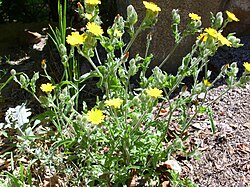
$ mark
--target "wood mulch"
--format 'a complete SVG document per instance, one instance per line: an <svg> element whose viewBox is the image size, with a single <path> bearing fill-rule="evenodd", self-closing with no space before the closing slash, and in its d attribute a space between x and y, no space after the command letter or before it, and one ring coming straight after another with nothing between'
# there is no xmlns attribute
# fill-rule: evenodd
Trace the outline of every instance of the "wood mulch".
<svg viewBox="0 0 250 187"><path fill-rule="evenodd" d="M188 176L201 187L246 187L250 186L250 83L244 88L236 88L232 90L215 103L213 105L214 115L213 113L216 129L214 136L211 132L209 124L205 120L194 123L193 127L191 128L196 129L193 133L195 142L201 146L198 149L201 154L200 160L192 159L182 163L183 172L183 176ZM212 100L217 95L225 88L225 84L210 90L208 98Z"/></svg>

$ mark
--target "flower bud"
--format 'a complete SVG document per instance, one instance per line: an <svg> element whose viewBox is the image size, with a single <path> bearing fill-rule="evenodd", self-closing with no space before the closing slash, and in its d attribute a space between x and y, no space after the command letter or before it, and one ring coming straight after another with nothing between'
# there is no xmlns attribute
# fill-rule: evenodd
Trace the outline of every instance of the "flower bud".
<svg viewBox="0 0 250 187"><path fill-rule="evenodd" d="M137 70L136 63L135 59L131 59L129 62L129 68L128 72L129 76L132 76L136 74Z"/></svg>
<svg viewBox="0 0 250 187"><path fill-rule="evenodd" d="M11 73L12 76L15 76L16 74L16 70L15 69L11 69L10 73Z"/></svg>
<svg viewBox="0 0 250 187"><path fill-rule="evenodd" d="M22 85L26 85L27 80L25 76L21 75L20 76L20 82Z"/></svg>
<svg viewBox="0 0 250 187"><path fill-rule="evenodd" d="M115 24L120 26L124 26L124 22L123 17L118 14L115 18L114 21Z"/></svg>
<svg viewBox="0 0 250 187"><path fill-rule="evenodd" d="M80 123L81 123L82 119L82 115L77 115L76 118L77 122Z"/></svg>
<svg viewBox="0 0 250 187"><path fill-rule="evenodd" d="M121 61L122 63L127 61L129 57L129 52L125 52L127 53L123 54L122 58L121 56Z"/></svg>
<svg viewBox="0 0 250 187"><path fill-rule="evenodd" d="M214 28L218 29L222 27L223 21L223 17L222 12L218 12L216 15L214 22Z"/></svg>
<svg viewBox="0 0 250 187"><path fill-rule="evenodd" d="M202 22L200 21L196 21L194 24L195 29L196 28L199 28L201 26Z"/></svg>
<svg viewBox="0 0 250 187"><path fill-rule="evenodd" d="M33 81L34 80L35 81L39 79L39 73L37 71L35 74L34 72L33 78L30 80Z"/></svg>
<svg viewBox="0 0 250 187"><path fill-rule="evenodd" d="M42 69L46 69L46 63L45 59L42 59L41 64Z"/></svg>
<svg viewBox="0 0 250 187"><path fill-rule="evenodd" d="M84 9L81 3L79 2L77 3L78 9L83 10Z"/></svg>
<svg viewBox="0 0 250 187"><path fill-rule="evenodd" d="M173 9L172 12L172 17L173 23L180 24L180 14L178 12L180 11L177 9Z"/></svg>
<svg viewBox="0 0 250 187"><path fill-rule="evenodd" d="M152 39L152 34L151 31L148 35L147 33L147 37L146 37L148 42L150 42Z"/></svg>
<svg viewBox="0 0 250 187"><path fill-rule="evenodd" d="M138 16L137 13L132 5L129 5L127 8L127 21L130 25L134 25L137 21L138 20Z"/></svg>
<svg viewBox="0 0 250 187"><path fill-rule="evenodd" d="M66 49L65 45L61 44L59 46L59 52L62 57L64 55L67 54L67 47Z"/></svg>
<svg viewBox="0 0 250 187"><path fill-rule="evenodd" d="M118 71L119 77L122 79L127 79L127 77L124 69L120 68Z"/></svg>
<svg viewBox="0 0 250 187"><path fill-rule="evenodd" d="M227 38L232 44L232 46L238 48L236 47L240 47L244 45L239 43L242 41L238 38L234 36L230 36Z"/></svg>
<svg viewBox="0 0 250 187"><path fill-rule="evenodd" d="M84 8L80 2L77 3L78 11L79 14L83 14L84 12Z"/></svg>
<svg viewBox="0 0 250 187"><path fill-rule="evenodd" d="M132 101L133 104L136 105L140 105L141 103L140 98L137 96L135 96Z"/></svg>

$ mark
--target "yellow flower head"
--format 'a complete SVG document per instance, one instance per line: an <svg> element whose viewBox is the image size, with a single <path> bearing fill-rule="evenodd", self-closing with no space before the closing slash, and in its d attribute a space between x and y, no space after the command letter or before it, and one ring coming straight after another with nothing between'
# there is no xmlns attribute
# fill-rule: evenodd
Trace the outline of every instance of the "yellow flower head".
<svg viewBox="0 0 250 187"><path fill-rule="evenodd" d="M123 102L123 100L119 98L114 98L116 99L110 99L105 101L105 104L108 106L116 108L119 108Z"/></svg>
<svg viewBox="0 0 250 187"><path fill-rule="evenodd" d="M203 40L201 41L206 42L208 38L208 34L206 33L201 33L197 38L197 40Z"/></svg>
<svg viewBox="0 0 250 187"><path fill-rule="evenodd" d="M93 124L97 125L103 122L105 117L106 116L102 114L104 113L100 110L98 109L91 109L91 110L87 112L87 117L86 115L87 120Z"/></svg>
<svg viewBox="0 0 250 187"><path fill-rule="evenodd" d="M102 27L93 22L88 22L86 27L88 30L90 32L96 36L99 36L103 34L104 33L102 28L100 28Z"/></svg>
<svg viewBox="0 0 250 187"><path fill-rule="evenodd" d="M192 19L190 20L199 21L201 20L201 16L198 15L194 13L189 13L189 17Z"/></svg>
<svg viewBox="0 0 250 187"><path fill-rule="evenodd" d="M114 35L118 37L119 39L123 34L123 33L117 29L114 30Z"/></svg>
<svg viewBox="0 0 250 187"><path fill-rule="evenodd" d="M93 17L92 14L86 13L85 14L85 18L89 20Z"/></svg>
<svg viewBox="0 0 250 187"><path fill-rule="evenodd" d="M101 1L99 0L85 0L86 4L94 5L101 4Z"/></svg>
<svg viewBox="0 0 250 187"><path fill-rule="evenodd" d="M48 84L42 84L40 87L40 88L42 91L47 93L52 91L55 87L54 85L53 87L51 83L46 83Z"/></svg>
<svg viewBox="0 0 250 187"><path fill-rule="evenodd" d="M153 12L157 12L161 11L161 8L156 5L155 3L151 2L143 1L143 3L146 9L152 11Z"/></svg>
<svg viewBox="0 0 250 187"><path fill-rule="evenodd" d="M217 38L218 33L217 30L214 29L209 27L210 28L205 28L207 29L203 30L211 36L215 38Z"/></svg>
<svg viewBox="0 0 250 187"><path fill-rule="evenodd" d="M211 84L207 79L204 79L203 84L204 82L204 85L208 87L212 86L212 82Z"/></svg>
<svg viewBox="0 0 250 187"><path fill-rule="evenodd" d="M236 22L240 21L234 14L228 11L226 11L226 13L228 17L229 21L236 21Z"/></svg>
<svg viewBox="0 0 250 187"><path fill-rule="evenodd" d="M218 33L217 36L218 39L222 45L226 45L230 47L232 46L232 43L225 37L220 33Z"/></svg>
<svg viewBox="0 0 250 187"><path fill-rule="evenodd" d="M83 42L84 42L86 38L86 34L81 34L80 36L79 32L72 32L70 36L69 34L66 38L67 43L71 45L71 46L75 46L83 44Z"/></svg>
<svg viewBox="0 0 250 187"><path fill-rule="evenodd" d="M248 62L244 62L243 66L244 66L247 72L250 72L250 63Z"/></svg>
<svg viewBox="0 0 250 187"><path fill-rule="evenodd" d="M157 97L161 97L163 92L164 91L157 89L159 88L151 88L149 89L148 90L147 88L146 93L152 97L157 98Z"/></svg>

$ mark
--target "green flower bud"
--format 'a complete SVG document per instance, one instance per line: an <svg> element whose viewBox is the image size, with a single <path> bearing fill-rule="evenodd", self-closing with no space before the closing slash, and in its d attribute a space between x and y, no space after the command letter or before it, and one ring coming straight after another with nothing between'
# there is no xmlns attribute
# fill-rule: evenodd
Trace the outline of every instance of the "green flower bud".
<svg viewBox="0 0 250 187"><path fill-rule="evenodd" d="M180 11L177 9L173 9L172 12L172 17L173 23L178 24L180 24L180 14L178 12Z"/></svg>
<svg viewBox="0 0 250 187"><path fill-rule="evenodd" d="M141 103L141 101L138 96L135 96L132 101L133 104L136 105L140 105Z"/></svg>
<svg viewBox="0 0 250 187"><path fill-rule="evenodd" d="M127 77L124 69L121 68L118 70L118 74L121 80L125 80L123 79L127 80Z"/></svg>
<svg viewBox="0 0 250 187"><path fill-rule="evenodd" d="M148 35L147 33L147 37L145 38L147 38L147 42L150 42L152 39L152 35L151 31Z"/></svg>
<svg viewBox="0 0 250 187"><path fill-rule="evenodd" d="M202 22L200 21L196 21L194 24L195 29L196 28L199 28L201 26Z"/></svg>
<svg viewBox="0 0 250 187"><path fill-rule="evenodd" d="M15 76L16 74L16 70L15 69L11 69L10 73L11 73L12 76Z"/></svg>
<svg viewBox="0 0 250 187"><path fill-rule="evenodd" d="M27 82L29 82L24 75L20 75L20 82L23 88L24 87L28 87L26 86L30 83Z"/></svg>
<svg viewBox="0 0 250 187"><path fill-rule="evenodd" d="M66 49L65 45L61 44L59 46L59 52L61 56L68 54L67 53L67 47Z"/></svg>
<svg viewBox="0 0 250 187"><path fill-rule="evenodd" d="M39 73L37 72L38 73L34 73L32 80L33 81L34 80L35 81L39 79Z"/></svg>
<svg viewBox="0 0 250 187"><path fill-rule="evenodd" d="M124 21L123 17L118 14L115 18L113 27L115 25L121 30L123 30L124 26Z"/></svg>
<svg viewBox="0 0 250 187"><path fill-rule="evenodd" d="M129 68L128 72L129 76L134 76L137 72L137 68L135 59L131 59L129 62Z"/></svg>
<svg viewBox="0 0 250 187"><path fill-rule="evenodd" d="M82 122L82 115L77 115L76 120L79 124L80 123Z"/></svg>
<svg viewBox="0 0 250 187"><path fill-rule="evenodd" d="M130 25L134 25L137 21L138 20L138 16L137 13L132 5L129 5L127 8L127 21Z"/></svg>
<svg viewBox="0 0 250 187"><path fill-rule="evenodd" d="M80 15L84 13L84 8L80 2L77 3L78 11L78 12Z"/></svg>
<svg viewBox="0 0 250 187"><path fill-rule="evenodd" d="M240 47L244 45L239 43L242 41L240 39L236 37L231 35L231 37L230 35L227 39L232 43L232 46L238 48L236 47Z"/></svg>
<svg viewBox="0 0 250 187"><path fill-rule="evenodd" d="M223 17L222 12L218 12L215 17L214 24L215 25L213 25L215 29L218 29L222 27L223 23Z"/></svg>
<svg viewBox="0 0 250 187"><path fill-rule="evenodd" d="M69 100L64 110L65 113L68 113L72 111L73 110L74 102L71 100Z"/></svg>
<svg viewBox="0 0 250 187"><path fill-rule="evenodd" d="M127 61L129 57L129 52L128 52L124 54L123 54L120 61L122 62L120 63L123 63Z"/></svg>

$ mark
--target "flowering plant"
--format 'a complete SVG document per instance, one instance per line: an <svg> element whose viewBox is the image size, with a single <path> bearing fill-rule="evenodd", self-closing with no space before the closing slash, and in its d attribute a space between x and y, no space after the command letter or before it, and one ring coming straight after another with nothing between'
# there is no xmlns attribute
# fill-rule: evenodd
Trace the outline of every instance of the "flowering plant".
<svg viewBox="0 0 250 187"><path fill-rule="evenodd" d="M68 186L117 186L126 185L131 186L133 182L142 182L151 186L159 185L162 171L158 170L162 163L172 158L177 151L182 151L184 155L191 155L185 150L184 141L189 137L188 130L193 120L199 113L207 113L211 123L211 130L215 130L210 103L206 103L206 96L209 89L221 78L225 78L229 89L236 85L243 85L248 79L245 75L238 81L236 77L238 70L236 63L223 66L220 73L216 79L211 80L211 73L207 67L210 56L214 55L218 48L222 46L237 47L241 46L240 40L232 34L226 36L222 35L223 28L231 21L238 21L232 13L227 12L228 17L225 21L221 12L212 16L211 28L201 28L201 17L194 13L189 13L190 21L183 32L179 32L180 16L177 9L172 11L172 28L177 47L184 37L195 34L199 34L191 51L184 57L176 75L166 73L161 68L168 60L169 54L158 67L153 67L151 76L146 76L146 72L152 59L152 55L147 54L151 39L151 35L147 35L147 48L145 57L136 56L130 57L129 50L139 33L155 25L161 8L152 2L142 1L146 9L146 14L140 26L136 29L135 25L138 19L136 11L132 5L127 6L127 18L117 15L114 20L113 25L105 31L102 29L98 6L102 2L98 0L85 0L83 5L79 2L77 11L81 17L87 20L86 29L83 33L73 32L66 36L66 11L59 8L60 27L54 31L51 37L57 47L64 69L64 73L60 82L56 82L46 71L46 63L41 64L48 80L47 84L42 84L40 88L45 94L39 97L36 93L36 80L40 77L37 72L31 80L24 73L19 77L13 72L14 80L33 95L45 109L45 113L37 115L30 124L36 136L29 142L24 150L42 163L41 167L47 167L51 173L63 173L61 177L66 177ZM86 102L79 99L79 95L83 93L86 80L94 77L98 79L97 87L102 91L102 97L96 99L96 105L88 108ZM81 62L77 61L75 57L76 52L87 60L93 69L83 75L80 70ZM45 120L55 127L55 132L50 125L41 132L39 127ZM102 46L105 51L105 58L100 58L97 49L98 44ZM192 87L185 86L183 80L187 77L192 77L193 83ZM123 40L126 31L130 37L130 41L126 44ZM132 85L131 78L138 75L138 84ZM187 180L178 179L179 185L187 185ZM244 63L245 68L249 73L249 63ZM42 142L43 146L37 147L37 142ZM96 58L97 64L92 59Z"/></svg>

